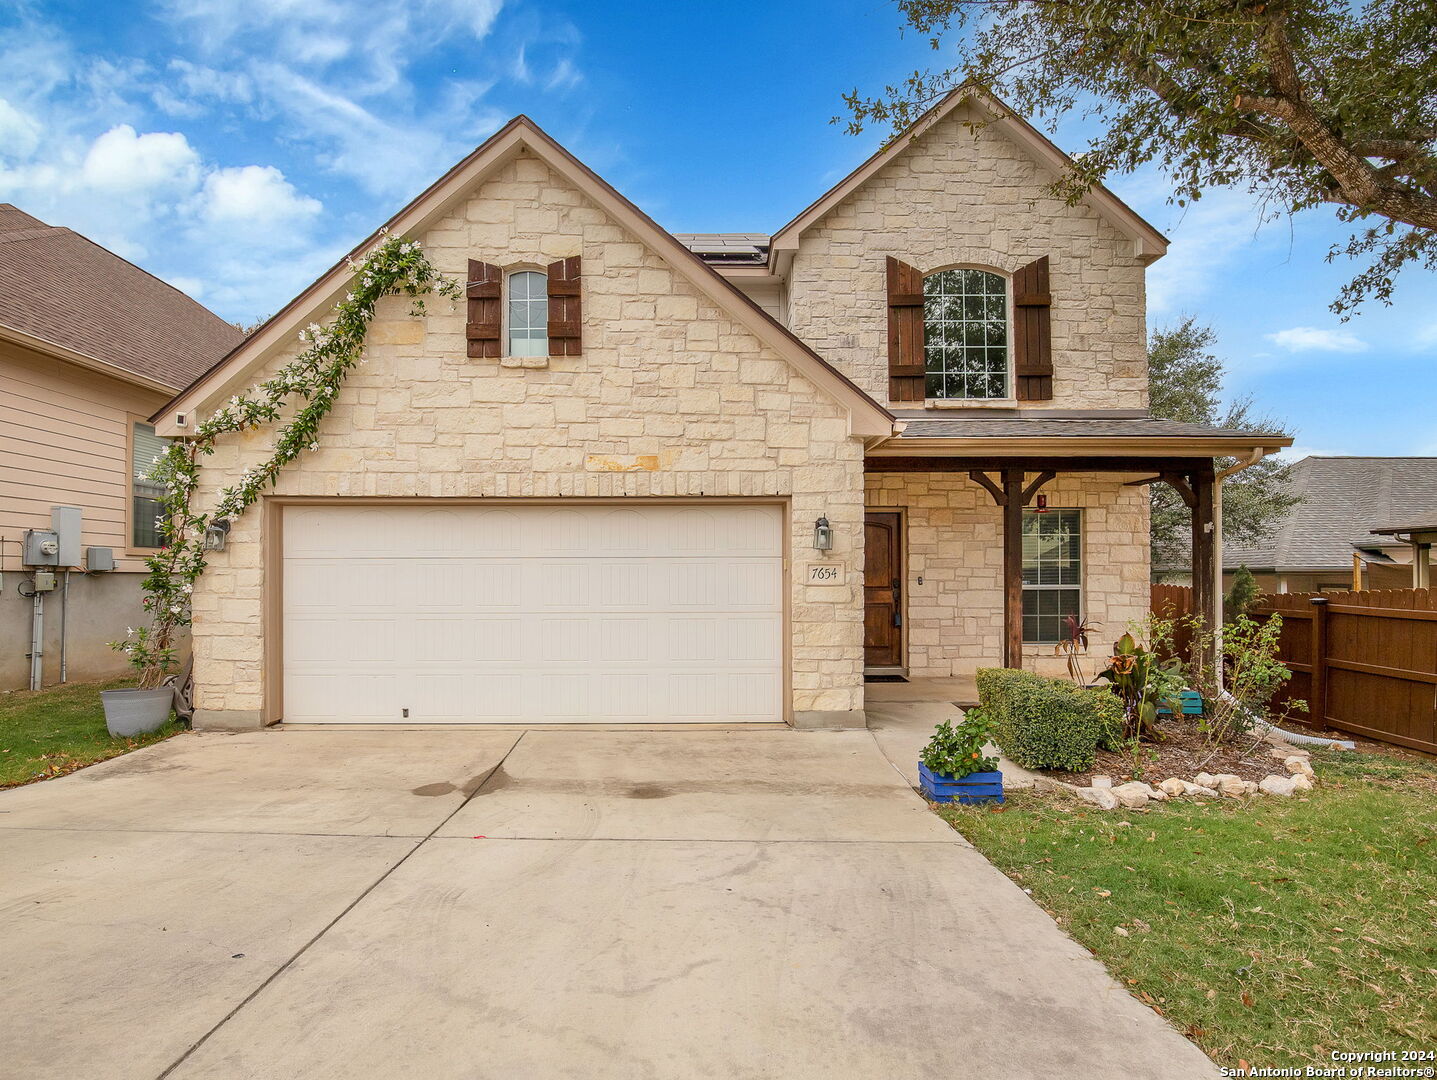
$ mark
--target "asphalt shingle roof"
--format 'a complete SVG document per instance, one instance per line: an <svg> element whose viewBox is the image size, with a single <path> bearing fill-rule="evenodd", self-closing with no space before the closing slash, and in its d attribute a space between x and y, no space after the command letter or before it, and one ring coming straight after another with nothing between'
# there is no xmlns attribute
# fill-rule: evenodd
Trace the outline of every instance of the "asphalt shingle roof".
<svg viewBox="0 0 1437 1080"><path fill-rule="evenodd" d="M178 389L188 384L244 338L242 332L178 290L70 229L49 226L9 204L0 203L0 324Z"/></svg>
<svg viewBox="0 0 1437 1080"><path fill-rule="evenodd" d="M1390 522L1437 518L1437 457L1315 457L1303 458L1293 466L1292 489L1304 497L1267 541L1256 545L1230 544L1225 547L1224 564L1231 567L1245 564L1252 569L1350 568L1354 546L1371 548L1392 543L1370 533Z"/></svg>

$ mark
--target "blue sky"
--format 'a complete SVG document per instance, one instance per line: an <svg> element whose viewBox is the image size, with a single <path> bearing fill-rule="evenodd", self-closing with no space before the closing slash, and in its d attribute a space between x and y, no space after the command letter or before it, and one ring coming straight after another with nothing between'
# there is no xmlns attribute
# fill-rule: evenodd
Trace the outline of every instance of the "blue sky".
<svg viewBox="0 0 1437 1080"><path fill-rule="evenodd" d="M852 137L830 122L846 89L876 90L933 58L923 41L900 35L896 8L878 0L652 4L459 0L156 0L138 3L19 0L0 17L0 199L90 236L189 292L227 318L249 322L276 310L337 257L515 113L526 112L664 225L675 231L772 231L871 153L881 133ZM1168 204L1161 176L1148 173L1114 179L1110 186L1174 240L1169 255L1149 271L1151 325L1191 314L1216 326L1230 373L1229 393L1252 393L1260 406L1296 425L1302 451L1356 454L1437 454L1437 276L1410 271L1390 308L1374 305L1344 325L1326 307L1353 268L1322 257L1345 233L1326 210L1262 225L1255 202L1242 191L1216 191L1185 212ZM1086 129L1074 118L1055 137L1066 150L1081 149Z"/></svg>

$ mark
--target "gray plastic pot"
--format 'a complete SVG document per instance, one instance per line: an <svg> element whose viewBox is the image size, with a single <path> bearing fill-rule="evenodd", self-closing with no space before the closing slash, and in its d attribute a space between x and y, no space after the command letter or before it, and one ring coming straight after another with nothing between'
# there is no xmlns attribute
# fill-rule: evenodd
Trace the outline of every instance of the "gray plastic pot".
<svg viewBox="0 0 1437 1080"><path fill-rule="evenodd" d="M174 692L169 686L156 689L121 689L101 691L108 732L114 737L129 737L152 732L163 726L170 716Z"/></svg>

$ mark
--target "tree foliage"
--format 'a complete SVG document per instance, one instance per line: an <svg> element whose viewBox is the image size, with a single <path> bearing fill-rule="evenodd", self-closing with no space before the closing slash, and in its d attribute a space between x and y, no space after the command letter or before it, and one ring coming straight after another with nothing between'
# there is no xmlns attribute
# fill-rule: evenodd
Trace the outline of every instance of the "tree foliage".
<svg viewBox="0 0 1437 1080"><path fill-rule="evenodd" d="M941 52L955 41L954 64L918 71L874 97L846 94L851 132L875 121L903 129L943 94L967 81L1002 93L1021 111L1050 122L1077 108L1104 128L1054 189L1072 202L1108 175L1156 162L1171 177L1179 206L1212 187L1242 185L1263 196L1268 214L1332 204L1354 232L1328 254L1372 260L1340 293L1331 307L1345 313L1372 296L1388 304L1398 270L1410 262L1437 269L1437 21L1431 0L1192 0L1166 5L1117 0L898 0L905 21Z"/></svg>
<svg viewBox="0 0 1437 1080"><path fill-rule="evenodd" d="M1237 617L1246 615L1260 594L1255 578L1245 563L1239 566L1234 576L1232 587L1223 599L1224 623L1233 622Z"/></svg>
<svg viewBox="0 0 1437 1080"><path fill-rule="evenodd" d="M1280 421L1255 410L1250 396L1239 397L1223 408L1220 402L1224 364L1211 350L1217 340L1213 330L1190 317L1172 327L1153 331L1149 343L1150 411L1154 417L1233 429L1291 435L1291 431ZM1223 481L1223 540L1253 543L1268 537L1286 514L1301 500L1290 491L1290 465L1271 456ZM1169 485L1155 482L1151 487L1151 523L1154 564L1185 564L1189 555L1191 511ZM1236 463L1236 458L1218 458L1215 466L1220 471Z"/></svg>

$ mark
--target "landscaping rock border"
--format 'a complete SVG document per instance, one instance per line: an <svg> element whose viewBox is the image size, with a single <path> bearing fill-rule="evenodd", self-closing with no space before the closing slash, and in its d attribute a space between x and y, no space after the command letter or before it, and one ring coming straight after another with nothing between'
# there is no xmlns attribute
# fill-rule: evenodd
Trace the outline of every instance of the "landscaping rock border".
<svg viewBox="0 0 1437 1080"><path fill-rule="evenodd" d="M1130 781L1115 786L1111 777L1098 775L1091 778L1091 786L1081 787L1046 777L1035 777L1035 787L1066 790L1103 810L1120 808L1143 809L1150 803L1184 796L1239 799L1261 794L1289 797L1299 792L1312 790L1316 780L1308 751L1287 747L1277 747L1272 752L1273 757L1282 761L1288 775L1271 774L1258 782L1243 779L1233 774L1198 773L1191 781L1170 776L1155 787L1140 781Z"/></svg>

